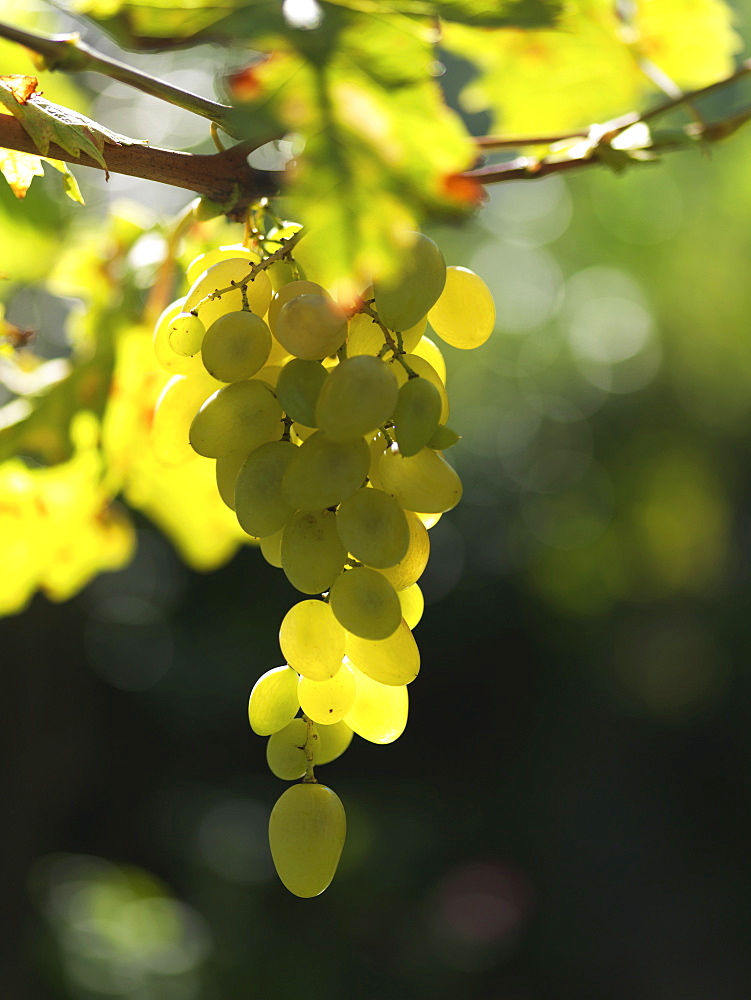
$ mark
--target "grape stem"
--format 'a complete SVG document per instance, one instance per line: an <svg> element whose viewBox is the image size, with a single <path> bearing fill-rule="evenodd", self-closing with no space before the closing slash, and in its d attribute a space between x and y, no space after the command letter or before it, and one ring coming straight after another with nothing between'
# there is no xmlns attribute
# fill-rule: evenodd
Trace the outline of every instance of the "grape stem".
<svg viewBox="0 0 751 1000"><path fill-rule="evenodd" d="M394 354L394 359L398 361L406 371L409 378L419 377L404 358L405 354L402 335L400 332L395 332L394 336L381 320L371 304L373 300L362 302L356 311L368 315L373 321L377 323L384 336L385 342L384 348L379 352L378 357L390 350Z"/></svg>
<svg viewBox="0 0 751 1000"><path fill-rule="evenodd" d="M314 743L318 738L313 721L304 714L303 717L307 725L307 730L306 739L303 748L307 764L306 773L302 780L303 783L317 783L314 773L313 756Z"/></svg>
<svg viewBox="0 0 751 1000"><path fill-rule="evenodd" d="M291 236L280 241L283 245L276 251L266 257L257 264L252 265L247 276L239 281L232 281L229 286L215 290L209 293L194 306L196 310L206 302L220 299L222 295L240 288L243 293L247 296L247 286L260 272L266 269L273 263L282 259L290 253L303 234L303 230L299 230Z"/></svg>

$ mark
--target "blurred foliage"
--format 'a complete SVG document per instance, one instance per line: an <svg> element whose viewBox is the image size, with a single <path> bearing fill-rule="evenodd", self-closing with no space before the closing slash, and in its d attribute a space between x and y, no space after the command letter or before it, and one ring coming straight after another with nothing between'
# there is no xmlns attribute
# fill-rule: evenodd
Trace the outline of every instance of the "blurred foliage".
<svg viewBox="0 0 751 1000"><path fill-rule="evenodd" d="M290 590L247 549L228 510L216 499L210 462L200 459L173 471L159 466L148 445L152 406L168 376L153 366L149 318L170 228L135 205L112 205L107 226L99 220L102 202L74 217L48 179L35 182L22 206L0 191L5 330L36 328L35 339L0 356L7 451L0 466L1 609L28 611L3 623L8 686L2 736L8 744L10 818L3 901L9 911L1 965L7 994L52 1000L337 996L353 989L390 1000L634 1000L743 1000L747 997L751 813L748 650L749 422L751 411L750 287L745 275L751 240L750 138L742 133L706 155L698 149L618 177L604 170L495 187L481 212L457 228L437 221L429 228L451 263L469 265L486 279L499 303L497 334L476 356L445 348L465 500L432 530L433 551L423 586L430 606L419 628L425 663L409 728L394 748L375 757L355 745L339 771L351 829L337 884L311 908L278 892L266 851L267 804L277 789L248 734L243 702L252 683L279 656L272 629ZM191 228L178 252L178 269L209 247L237 240L237 228L208 222ZM718 38L728 26L718 5L701 6L718 17L706 37ZM204 569L226 564L212 579L187 574L181 562ZM48 604L80 592L65 608ZM606 83L587 92L599 102Z"/></svg>
<svg viewBox="0 0 751 1000"><path fill-rule="evenodd" d="M479 66L481 73L466 86L461 95L462 105L470 112L489 111L495 131L529 136L573 128L614 117L633 107L664 81L691 90L727 76L733 69L733 56L743 45L732 27L732 11L722 0L699 0L689 3L678 0L640 0L624 5L606 0L566 4L561 21L555 30L544 29L527 32L486 32L481 35L461 25L446 25L441 44Z"/></svg>

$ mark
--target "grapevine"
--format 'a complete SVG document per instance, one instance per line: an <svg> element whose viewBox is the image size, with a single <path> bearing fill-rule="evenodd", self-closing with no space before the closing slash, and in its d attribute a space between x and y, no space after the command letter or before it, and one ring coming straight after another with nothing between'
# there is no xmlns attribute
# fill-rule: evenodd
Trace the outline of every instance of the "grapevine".
<svg viewBox="0 0 751 1000"><path fill-rule="evenodd" d="M397 276L364 289L352 302L337 301L335 292L305 278L294 251L303 234L298 224L286 222L256 233L252 250L241 244L211 251L188 266L189 291L165 309L153 332L157 359L172 375L155 407L154 438L166 463L181 463L194 453L216 462L217 491L270 565L281 568L292 585L305 596L282 619L279 638L284 664L270 669L254 682L247 709L252 730L268 738L267 759L271 771L282 780L301 781L282 794L270 816L269 837L273 860L283 884L298 897L318 896L333 880L345 839L345 810L336 792L319 782L314 770L340 757L355 734L375 744L391 744L406 728L409 685L420 672L420 654L413 635L424 605L418 581L428 563L430 528L461 499L461 480L442 452L459 438L447 424L449 409L442 352L425 333L428 322L444 341L462 349L481 346L496 323L492 297L482 278L463 267L446 267L439 247L423 233L414 233Z"/></svg>

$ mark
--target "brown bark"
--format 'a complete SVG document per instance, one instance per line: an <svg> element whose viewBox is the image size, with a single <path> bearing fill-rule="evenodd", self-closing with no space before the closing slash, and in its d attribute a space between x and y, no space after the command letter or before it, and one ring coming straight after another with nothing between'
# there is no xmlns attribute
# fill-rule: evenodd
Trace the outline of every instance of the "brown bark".
<svg viewBox="0 0 751 1000"><path fill-rule="evenodd" d="M266 172L249 167L245 159L251 148L240 144L218 153L207 155L199 155L140 145L114 145L106 144L103 155L109 171L142 178L188 190L222 204L226 204L238 193L233 212L241 213L248 205L262 197L278 193L283 175L278 172ZM8 115L0 114L0 147L40 155L33 141L16 119ZM76 157L52 142L46 155L75 165L81 165L101 170L101 165L84 153Z"/></svg>

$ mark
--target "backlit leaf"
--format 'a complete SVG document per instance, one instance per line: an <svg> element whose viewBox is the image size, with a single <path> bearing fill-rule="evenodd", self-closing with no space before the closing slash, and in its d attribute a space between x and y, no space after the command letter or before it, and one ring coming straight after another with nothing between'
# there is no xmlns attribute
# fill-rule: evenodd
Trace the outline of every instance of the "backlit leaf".
<svg viewBox="0 0 751 1000"><path fill-rule="evenodd" d="M51 103L35 93L30 93L22 104L16 96L14 78L0 78L0 104L9 112L15 116L32 139L42 156L48 152L50 143L55 143L73 156L85 153L106 169L106 163L103 154L105 144L129 145L141 142L117 134L76 112Z"/></svg>
<svg viewBox="0 0 751 1000"><path fill-rule="evenodd" d="M162 0L158 3L147 3L137 0L71 0L69 6L78 13L89 16L115 35L125 47L149 49L166 47L173 41L189 39L230 40L267 37L271 33L293 30L295 26L294 6L283 11L281 0L183 0L179 3ZM523 27L539 27L552 24L560 11L562 0L321 0L321 9L336 5L383 19L397 14L424 19L439 18L486 27L508 26Z"/></svg>
<svg viewBox="0 0 751 1000"><path fill-rule="evenodd" d="M474 153L459 119L444 105L439 88L429 75L433 56L428 29L404 18L383 20L330 8L326 13L327 32L316 44L305 35L303 48L278 52L252 68L252 87L243 87L250 98L236 109L246 111L243 127L250 138L265 137L271 131L297 134L305 145L293 168L288 191L292 215L306 225L306 260L317 259L316 279L328 284L344 278L363 287L373 274L383 274L394 262L394 245L402 231L414 228L430 211L462 213L470 207L445 180L470 166Z"/></svg>
<svg viewBox="0 0 751 1000"><path fill-rule="evenodd" d="M640 104L646 94L657 92L649 74L652 65L680 87L699 87L732 72L732 56L739 44L732 30L730 9L720 0L635 0L633 19L626 21L619 17L617 5L608 0L585 0L567 5L557 30L521 31L503 29L479 32L460 24L445 24L442 43L446 48L476 63L481 75L467 86L460 98L467 111L491 111L494 129L510 133L550 132L609 119Z"/></svg>

